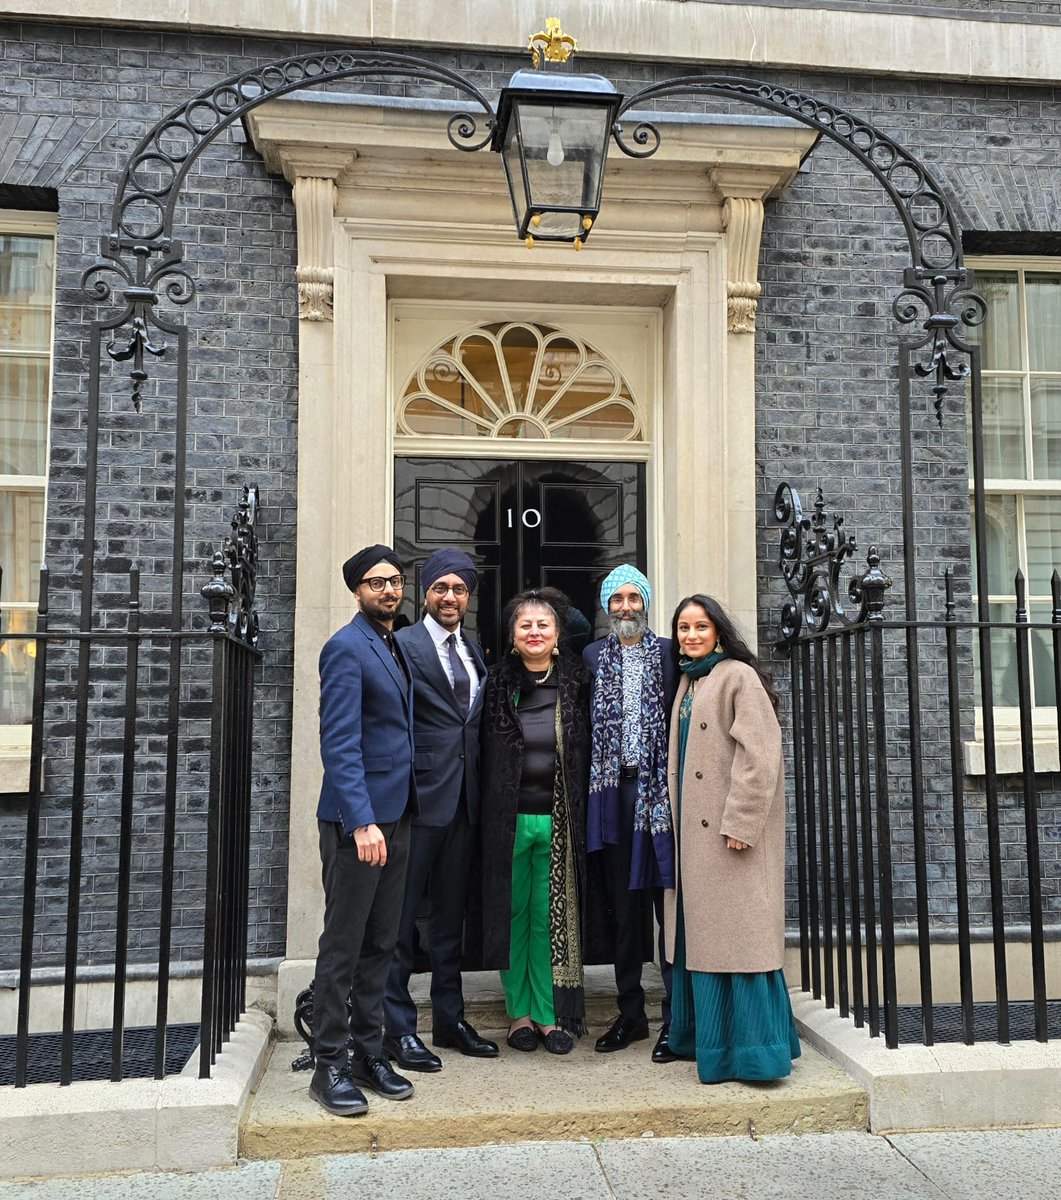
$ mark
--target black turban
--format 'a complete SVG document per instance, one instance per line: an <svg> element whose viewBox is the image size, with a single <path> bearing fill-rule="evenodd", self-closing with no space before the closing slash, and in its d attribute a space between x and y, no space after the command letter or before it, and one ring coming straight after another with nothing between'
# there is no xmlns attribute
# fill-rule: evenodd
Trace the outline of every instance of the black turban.
<svg viewBox="0 0 1061 1200"><path fill-rule="evenodd" d="M385 545L377 544L364 548L356 553L343 564L342 573L347 586L353 592L362 581L364 572L380 562L385 561L393 565L397 573L403 573L403 569L393 549Z"/></svg>
<svg viewBox="0 0 1061 1200"><path fill-rule="evenodd" d="M450 574L457 574L466 585L470 593L475 591L478 581L478 574L474 562L466 553L454 548L444 547L434 552L425 562L421 570L421 584L425 594L433 583L443 576Z"/></svg>

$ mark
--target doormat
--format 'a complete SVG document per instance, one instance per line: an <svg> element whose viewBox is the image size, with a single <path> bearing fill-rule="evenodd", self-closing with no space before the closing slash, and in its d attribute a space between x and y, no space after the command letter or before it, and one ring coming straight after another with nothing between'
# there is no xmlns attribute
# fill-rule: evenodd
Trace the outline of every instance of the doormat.
<svg viewBox="0 0 1061 1200"><path fill-rule="evenodd" d="M112 1030L75 1030L73 1037L73 1067L72 1078L74 1082L108 1080L111 1074ZM61 1032L33 1033L28 1038L27 1084L56 1083L60 1080ZM153 1078L156 1039L154 1026L127 1028L124 1033L122 1061L124 1078ZM165 1075L177 1074L184 1068L199 1042L199 1023L167 1025L166 1032ZM15 1083L16 1039L14 1035L0 1036L0 1085L11 1085Z"/></svg>
<svg viewBox="0 0 1061 1200"><path fill-rule="evenodd" d="M933 1039L935 1043L962 1043L965 1039L961 1004L935 1004L933 1008ZM1034 1007L1032 1001L1012 1001L1008 1004L1010 1041L1035 1041ZM922 1043L924 1038L924 1013L919 1005L898 1006L899 1043ZM973 1005L974 1019L974 1037L976 1042L997 1042L997 1005L993 1002L978 1002ZM1050 1040L1061 1039L1061 1000L1047 1001L1047 1034Z"/></svg>

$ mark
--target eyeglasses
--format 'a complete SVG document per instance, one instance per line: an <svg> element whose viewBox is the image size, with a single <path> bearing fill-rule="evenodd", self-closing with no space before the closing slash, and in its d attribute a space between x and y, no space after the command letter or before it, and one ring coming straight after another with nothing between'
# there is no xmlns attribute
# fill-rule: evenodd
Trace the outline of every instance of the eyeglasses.
<svg viewBox="0 0 1061 1200"><path fill-rule="evenodd" d="M404 586L405 580L405 576L400 573L390 577L377 576L369 578L363 578L358 585L365 585L373 592L382 592L388 584L395 591L401 590Z"/></svg>
<svg viewBox="0 0 1061 1200"><path fill-rule="evenodd" d="M468 595L469 590L467 586L461 583L450 585L440 582L432 585L429 590L433 595L439 598L443 598L451 591L456 598L462 598Z"/></svg>

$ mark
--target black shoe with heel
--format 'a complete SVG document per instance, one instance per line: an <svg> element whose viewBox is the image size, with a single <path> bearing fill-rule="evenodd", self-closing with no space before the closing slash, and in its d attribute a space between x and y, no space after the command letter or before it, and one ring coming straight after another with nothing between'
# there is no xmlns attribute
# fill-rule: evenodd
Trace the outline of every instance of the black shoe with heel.
<svg viewBox="0 0 1061 1200"><path fill-rule="evenodd" d="M632 1042L646 1039L650 1036L647 1019L633 1020L621 1015L595 1043L596 1052L606 1053L613 1052L627 1048Z"/></svg>
<svg viewBox="0 0 1061 1200"><path fill-rule="evenodd" d="M368 1111L368 1101L360 1089L354 1084L346 1067L318 1065L315 1069L309 1085L309 1096L328 1112L341 1117L362 1115Z"/></svg>

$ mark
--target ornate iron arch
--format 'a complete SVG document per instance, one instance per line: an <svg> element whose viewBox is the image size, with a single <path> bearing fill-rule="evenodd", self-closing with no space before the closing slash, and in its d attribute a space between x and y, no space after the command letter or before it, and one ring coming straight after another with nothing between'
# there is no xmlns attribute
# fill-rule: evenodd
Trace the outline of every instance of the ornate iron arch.
<svg viewBox="0 0 1061 1200"><path fill-rule="evenodd" d="M82 286L93 301L105 305L117 291L124 305L109 319L93 321L86 501L84 572L82 578L83 620L91 611L96 452L102 334L110 334L105 349L112 360L130 363L134 406L139 410L148 376L145 355L161 359L169 353L168 334L177 341L177 443L174 506L174 609L178 611L183 537L184 441L186 434L187 329L182 323L162 317L157 310L161 297L177 307L191 302L196 286L184 264L183 245L173 238L173 219L181 187L195 160L224 129L259 105L296 90L359 77L386 77L447 85L471 101L478 111L452 114L446 130L452 146L476 152L490 142L497 114L481 90L454 70L399 52L354 49L307 53L249 69L203 90L161 117L136 145L117 184L109 231L101 237L100 258L83 273ZM904 515L912 520L912 486L909 419L909 376L934 377L936 415L942 425L942 401L950 383L966 378L977 351L959 336L959 328L979 324L987 310L963 262L959 226L943 189L928 168L885 132L838 106L797 89L754 80L706 74L674 77L642 89L624 100L612 133L619 148L633 158L650 158L662 143L659 129L641 119L627 136L620 118L651 101L682 95L732 99L774 111L807 125L845 148L880 182L904 226L912 257L892 309L900 324L922 326L900 340L900 369ZM906 541L908 603L912 605L914 539L911 526Z"/></svg>
<svg viewBox="0 0 1061 1200"><path fill-rule="evenodd" d="M901 324L912 325L921 316L924 334L905 342L911 355L928 347L927 357L912 368L921 378L935 377L934 392L937 419L942 426L942 401L950 383L967 378L970 346L956 334L959 325L976 326L987 312L984 300L972 289L972 275L964 266L959 225L944 190L928 168L886 133L844 109L795 88L736 77L702 75L676 77L643 88L622 101L613 133L617 145L630 157L647 158L655 154L663 140L657 126L641 119L627 135L621 124L623 115L651 101L674 96L709 96L741 101L782 114L814 129L846 149L877 179L891 200L904 227L911 254L911 264L904 272L904 287L893 303L893 313Z"/></svg>

